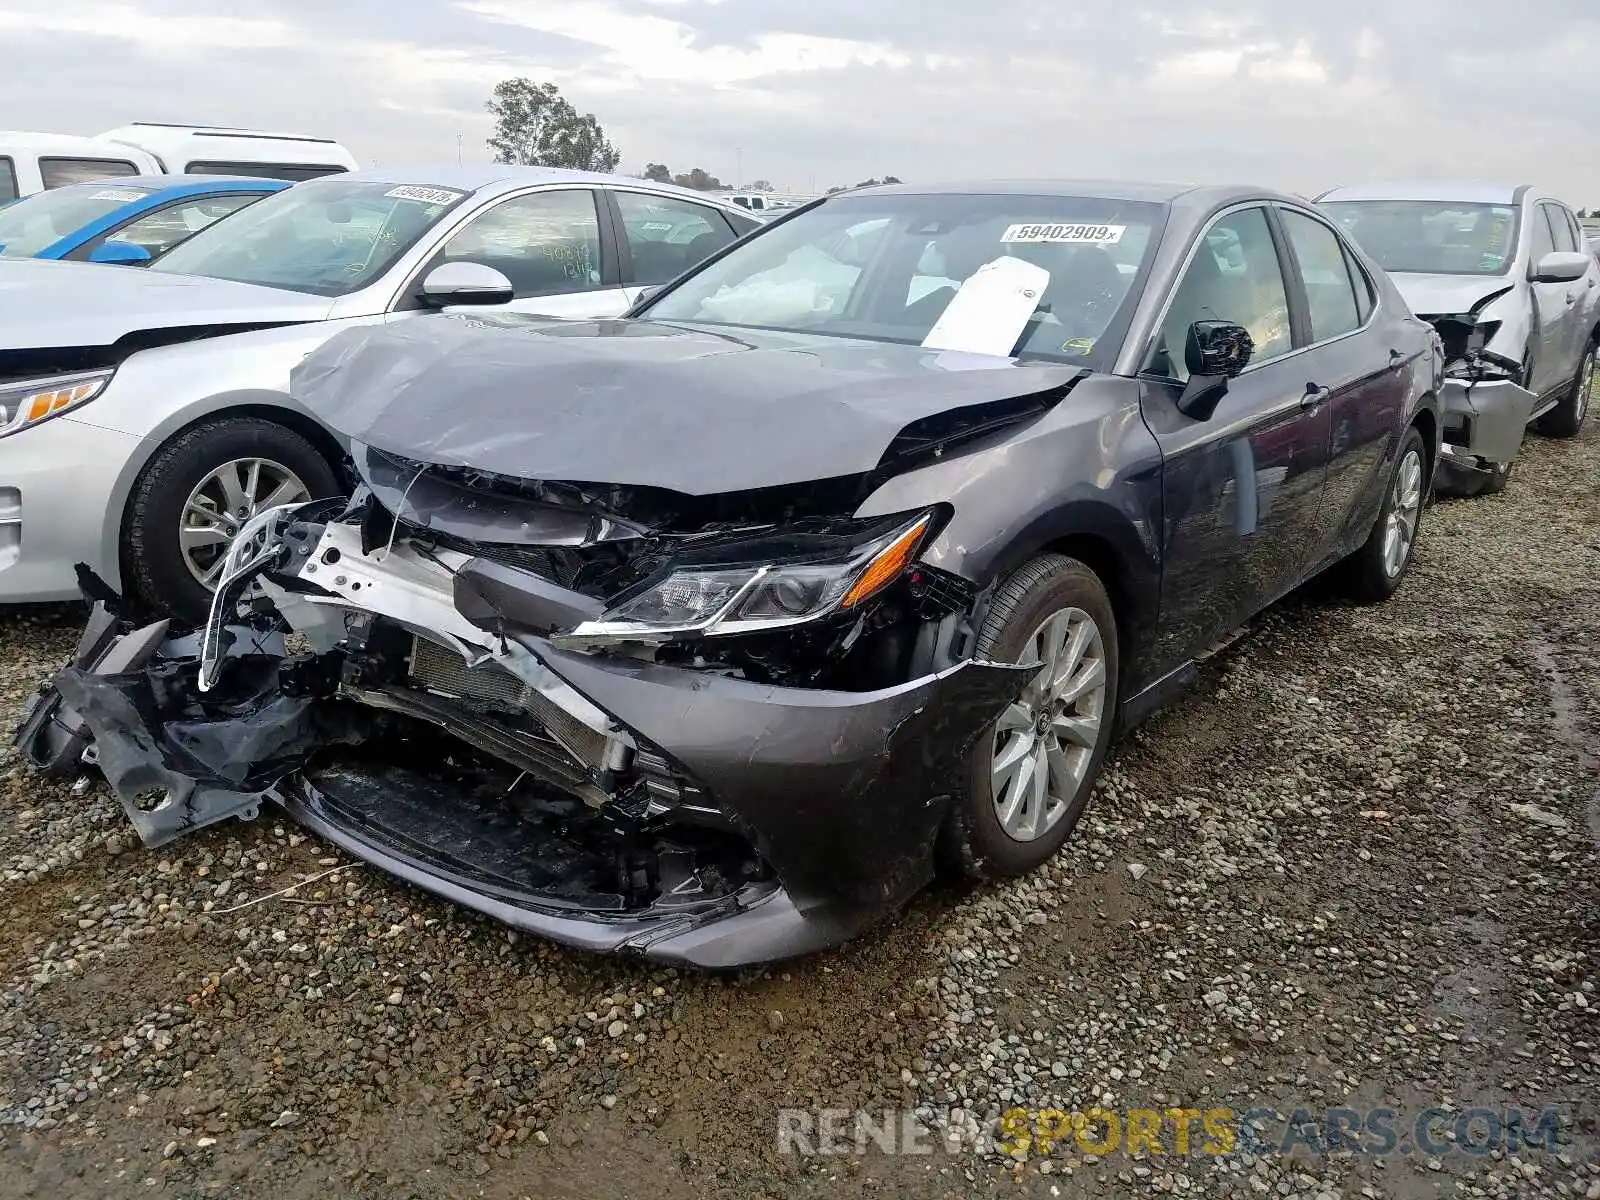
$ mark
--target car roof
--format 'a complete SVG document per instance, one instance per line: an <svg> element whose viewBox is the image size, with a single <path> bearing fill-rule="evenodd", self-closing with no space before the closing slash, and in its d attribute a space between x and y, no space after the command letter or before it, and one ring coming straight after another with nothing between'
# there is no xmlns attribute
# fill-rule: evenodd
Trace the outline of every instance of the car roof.
<svg viewBox="0 0 1600 1200"><path fill-rule="evenodd" d="M289 186L288 181L263 177L229 175L168 173L109 177L97 180L89 180L69 186L77 187L94 186L113 187L132 186L162 189L194 186L197 190L218 184L260 184L273 189L279 189Z"/></svg>
<svg viewBox="0 0 1600 1200"><path fill-rule="evenodd" d="M327 177L339 181L367 182L400 185L434 186L471 191L499 191L541 184L564 183L611 187L621 186L672 195L748 214L719 195L633 177L605 173L507 164L373 168Z"/></svg>
<svg viewBox="0 0 1600 1200"><path fill-rule="evenodd" d="M1477 181L1437 181L1422 181L1374 183L1336 187L1318 196L1318 202L1359 200L1396 201L1430 201L1483 204L1509 204L1517 202L1530 185Z"/></svg>
<svg viewBox="0 0 1600 1200"><path fill-rule="evenodd" d="M101 138L38 131L0 130L0 145L23 149L99 151L103 157L106 151L114 150L124 154L130 147Z"/></svg>
<svg viewBox="0 0 1600 1200"><path fill-rule="evenodd" d="M1082 197L1120 201L1180 205L1185 208L1208 209L1234 202L1260 199L1305 204L1307 199L1264 187L1245 185L1202 185L1189 183L1095 179L999 179L917 184L880 185L836 193L831 198L859 195L1008 195L1042 197Z"/></svg>

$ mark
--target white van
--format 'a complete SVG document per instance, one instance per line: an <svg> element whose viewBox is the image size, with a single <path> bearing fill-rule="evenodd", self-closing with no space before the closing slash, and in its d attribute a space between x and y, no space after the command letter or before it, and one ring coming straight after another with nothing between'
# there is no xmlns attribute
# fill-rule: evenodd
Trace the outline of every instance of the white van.
<svg viewBox="0 0 1600 1200"><path fill-rule="evenodd" d="M227 127L196 126L140 122L119 127L100 135L101 139L133 147L153 156L164 173L243 175L298 181L357 169L358 163L349 151L332 139Z"/></svg>
<svg viewBox="0 0 1600 1200"><path fill-rule="evenodd" d="M774 207L773 198L762 193L733 194L726 198L732 203L753 212L765 212Z"/></svg>
<svg viewBox="0 0 1600 1200"><path fill-rule="evenodd" d="M17 131L0 131L0 204L44 190L97 179L161 173L161 168L154 156L136 147L100 139L58 134Z"/></svg>

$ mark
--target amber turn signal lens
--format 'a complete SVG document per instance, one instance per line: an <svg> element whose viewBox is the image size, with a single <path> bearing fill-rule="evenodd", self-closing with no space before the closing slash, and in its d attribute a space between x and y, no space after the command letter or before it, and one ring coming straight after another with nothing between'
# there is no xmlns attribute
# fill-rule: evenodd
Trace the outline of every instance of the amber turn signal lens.
<svg viewBox="0 0 1600 1200"><path fill-rule="evenodd" d="M924 516L877 554L843 598L841 608L848 609L866 600L898 578L909 564L929 526L931 516Z"/></svg>
<svg viewBox="0 0 1600 1200"><path fill-rule="evenodd" d="M79 401L88 398L97 392L101 385L99 380L56 391L48 391L37 393L32 397L27 420L31 423L66 408Z"/></svg>

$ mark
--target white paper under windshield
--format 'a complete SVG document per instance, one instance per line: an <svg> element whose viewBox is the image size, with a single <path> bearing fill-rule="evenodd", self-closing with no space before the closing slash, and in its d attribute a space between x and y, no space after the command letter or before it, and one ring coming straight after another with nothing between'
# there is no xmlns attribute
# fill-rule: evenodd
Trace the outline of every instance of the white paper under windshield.
<svg viewBox="0 0 1600 1200"><path fill-rule="evenodd" d="M1049 282L1051 274L1040 266L1012 256L1003 256L981 266L961 286L920 344L928 348L1010 357Z"/></svg>

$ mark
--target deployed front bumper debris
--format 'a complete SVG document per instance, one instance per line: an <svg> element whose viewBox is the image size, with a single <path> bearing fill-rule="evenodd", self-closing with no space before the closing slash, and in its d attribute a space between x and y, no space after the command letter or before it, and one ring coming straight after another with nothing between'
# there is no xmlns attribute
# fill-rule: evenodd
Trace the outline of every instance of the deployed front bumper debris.
<svg viewBox="0 0 1600 1200"><path fill-rule="evenodd" d="M76 656L35 699L17 732L18 745L46 770L101 769L147 846L272 803L348 851L413 883L514 925L579 947L636 952L660 960L723 968L804 953L842 940L901 905L931 878L934 841L971 748L1036 669L972 661L872 690L775 686L692 665L558 649L539 630L564 630L594 608L587 596L514 569L400 539L364 550L358 521L321 521L310 507L265 523L258 545L238 553L234 595L260 585L232 622L215 621L205 636L170 637L164 625L135 627L97 604Z"/></svg>
<svg viewBox="0 0 1600 1200"><path fill-rule="evenodd" d="M118 632L119 621L97 602L73 660L29 701L15 735L17 744L43 769L63 773L93 765L106 777L145 845L155 847L230 816L253 817L277 774L277 766L334 736L316 724L308 701L279 694L274 677L284 649L281 635L239 628L234 646L244 691L224 707L209 711L196 704L183 664L198 662L198 636L168 638L166 620Z"/></svg>
<svg viewBox="0 0 1600 1200"><path fill-rule="evenodd" d="M1498 469L1503 471L1517 458L1538 397L1524 386L1522 365L1483 347L1484 332L1474 313L1429 317L1446 347L1448 375L1443 386L1444 425L1440 480L1441 490L1473 493L1485 486Z"/></svg>
<svg viewBox="0 0 1600 1200"><path fill-rule="evenodd" d="M1514 462L1520 452L1525 430L1537 401L1535 394L1509 379L1472 382L1449 379L1443 389L1445 426L1440 467L1442 489L1450 491L1477 491L1496 471Z"/></svg>

